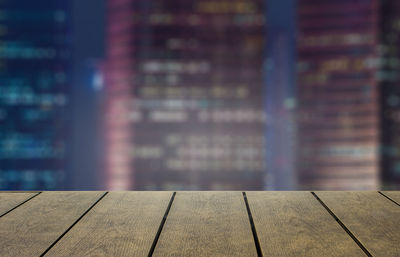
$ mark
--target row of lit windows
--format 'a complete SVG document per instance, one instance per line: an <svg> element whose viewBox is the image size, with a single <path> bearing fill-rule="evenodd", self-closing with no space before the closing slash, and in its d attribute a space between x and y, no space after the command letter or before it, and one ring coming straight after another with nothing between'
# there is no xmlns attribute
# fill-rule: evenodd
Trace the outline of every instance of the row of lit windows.
<svg viewBox="0 0 400 257"><path fill-rule="evenodd" d="M214 111L201 111L198 115L198 119L202 122L225 122L248 123L261 122L259 123L265 122L266 118L264 111L260 110L216 110Z"/></svg>
<svg viewBox="0 0 400 257"><path fill-rule="evenodd" d="M319 150L317 154L320 156L339 157L360 158L376 156L378 151L377 147L366 146L348 145L345 145L341 146L330 146Z"/></svg>
<svg viewBox="0 0 400 257"><path fill-rule="evenodd" d="M140 97L149 98L153 98L157 97L164 98L175 98L173 97L182 98L206 98L210 97L215 98L234 98L243 99L249 97L249 90L247 86L233 87L216 86L209 88L193 87L160 87L146 86L140 88L139 93Z"/></svg>
<svg viewBox="0 0 400 257"><path fill-rule="evenodd" d="M309 72L310 70L314 71L317 70L322 73L337 72L356 72L376 68L380 66L382 62L379 58L371 58L367 57L361 58L356 58L343 57L339 58L331 58L327 60L323 60L316 62L311 62L303 61L298 63L298 72Z"/></svg>
<svg viewBox="0 0 400 257"><path fill-rule="evenodd" d="M164 87L170 85L174 86L185 85L185 88L198 88L197 91L202 90L201 88L209 88L213 86L219 86L228 85L230 88L239 86L244 87L261 87L262 83L262 64L237 63L236 66L227 67L227 65L220 64L216 64L216 67L207 75L202 73L198 74L188 74L168 73L150 74L140 73L135 77L132 78L134 85L140 85L140 88L145 87ZM126 75L118 80L122 83L130 82L131 75L128 73L121 73ZM118 68L115 69L118 73Z"/></svg>
<svg viewBox="0 0 400 257"><path fill-rule="evenodd" d="M143 63L143 71L149 73L157 73L161 72L176 73L186 73L193 74L206 73L210 71L210 65L209 63L205 61L195 62L190 62L186 63L175 61L150 61Z"/></svg>
<svg viewBox="0 0 400 257"><path fill-rule="evenodd" d="M298 79L301 84L324 84L328 82L329 82L329 78L328 74L322 73L317 73L315 74L311 74L303 75Z"/></svg>
<svg viewBox="0 0 400 257"><path fill-rule="evenodd" d="M336 47L340 45L350 45L369 44L373 43L374 39L373 35L369 34L353 33L347 34L326 34L320 35L304 36L299 38L299 47L319 47L334 46Z"/></svg>
<svg viewBox="0 0 400 257"><path fill-rule="evenodd" d="M220 160L228 158L241 159L262 159L265 153L263 148L259 144L258 146L238 145L234 147L231 145L218 145L218 146L206 144L196 144L196 145L184 147L179 147L176 149L176 153L179 158L190 160L193 159L199 159L203 158L214 159L218 159Z"/></svg>
<svg viewBox="0 0 400 257"><path fill-rule="evenodd" d="M188 160L197 159L220 159L218 160L233 158L237 160L240 159L263 159L265 152L261 145L237 145L233 148L231 144L223 145L217 145L219 146L204 144L198 144L191 146L182 146L175 149L176 153L179 158ZM134 158L139 159L158 159L164 156L165 152L160 146L156 146L148 145L144 146L136 145L132 152Z"/></svg>
<svg viewBox="0 0 400 257"><path fill-rule="evenodd" d="M204 39L200 40L196 40L192 38L187 38L183 44L174 42L168 46L168 40L161 39L157 42L153 37L152 45L146 44L144 45L140 42L134 42L128 41L120 45L114 44L110 46L109 55L114 60L111 64L122 69L131 69L133 60L131 54L138 53L134 56L135 60L132 65L138 64L142 65L143 60L153 59L162 60L166 60L171 59L175 60L206 59L214 62L214 65L219 65L218 68L230 65L237 68L243 66L243 62L254 65L262 62L261 56L264 43L262 38L241 38L239 43L236 39L220 41L216 41ZM146 52L146 55L140 55L141 52ZM171 40L180 40L178 37ZM230 41L235 41L235 44L231 44ZM184 50L184 56L180 51ZM170 38L170 35L165 36Z"/></svg>
<svg viewBox="0 0 400 257"><path fill-rule="evenodd" d="M343 71L342 73L313 73L302 75L297 80L302 84L306 85L325 84L329 84L333 85L338 82L342 80L348 83L365 83L370 80L375 78L378 79L377 74L372 74L365 72L347 72Z"/></svg>
<svg viewBox="0 0 400 257"><path fill-rule="evenodd" d="M164 150L159 146L146 145L146 146L135 145L133 150L132 153L133 157L139 159L157 159L161 158L164 154Z"/></svg>
<svg viewBox="0 0 400 257"><path fill-rule="evenodd" d="M169 146L174 146L182 144L192 144L196 145L199 144L204 145L202 144L215 145L230 145L231 148L234 145L254 145L263 146L265 142L265 138L262 134L256 135L252 135L246 134L238 136L224 134L216 135L218 134L206 135L189 135L185 136L178 134L170 134L166 136L166 144Z"/></svg>
<svg viewBox="0 0 400 257"><path fill-rule="evenodd" d="M1 43L0 48L0 58L7 59L53 59L57 57L57 50L53 48L46 48L28 47L16 44L6 43L8 44ZM66 53L62 54L65 55Z"/></svg>
<svg viewBox="0 0 400 257"><path fill-rule="evenodd" d="M22 72L11 75L5 76L6 75L0 76L0 95L7 94L31 94L35 91L47 90L55 87L65 83L67 78L66 73L62 71L57 71L57 72L49 70L36 71L33 70L28 72ZM34 75L34 79L32 78Z"/></svg>
<svg viewBox="0 0 400 257"><path fill-rule="evenodd" d="M0 190L10 190L8 189L17 190L15 189L24 190L35 190L38 188L45 190L52 190L57 189L57 184L62 178L62 172L58 171L48 170L0 170Z"/></svg>
<svg viewBox="0 0 400 257"><path fill-rule="evenodd" d="M46 146L30 147L24 146L14 147L0 142L0 146L5 147L0 149L0 159L39 159L60 158L64 158L64 149L56 149L51 146Z"/></svg>
<svg viewBox="0 0 400 257"><path fill-rule="evenodd" d="M134 103L134 109L161 109L180 110L184 110L193 109L191 110L214 108L221 107L221 100L210 99L194 100L172 99L169 100L164 98L160 97L160 99L154 100L143 100L135 99L133 103Z"/></svg>
<svg viewBox="0 0 400 257"><path fill-rule="evenodd" d="M176 111L172 112L168 111L153 111L149 113L149 120L153 122L186 122L188 119L188 113L184 111Z"/></svg>
<svg viewBox="0 0 400 257"><path fill-rule="evenodd" d="M242 26L261 26L265 24L265 18L263 15L245 14L239 14L227 16L223 17L219 16L215 19L209 16L206 20L205 18L199 15L194 14L188 15L182 19L182 17L173 14L165 13L157 13L143 18L147 19L151 25L189 25L194 26L198 25L211 24L210 28L215 28L216 25L222 25L227 26L231 25ZM141 18L140 14L134 16L135 23L141 22Z"/></svg>
<svg viewBox="0 0 400 257"><path fill-rule="evenodd" d="M266 117L264 111L260 110L242 109L244 110L225 110L203 111L198 112L196 116L198 121L203 122L226 123L258 123L262 124L266 121ZM191 118L191 114L187 111L165 111L159 110L149 112L148 116L146 119L146 121L162 123L181 123L188 122ZM143 122L145 120L144 115L140 112L135 111L128 113L111 116L110 119L115 121L118 120L122 121ZM43 115L45 114L39 113L33 113L32 115ZM40 116L36 119L38 119L42 116Z"/></svg>
<svg viewBox="0 0 400 257"><path fill-rule="evenodd" d="M194 10L201 13L217 14L230 13L228 14L241 13L255 13L259 11L259 7L253 2L249 1L227 1L221 0L219 1L200 1L196 3L196 8L195 6Z"/></svg>
<svg viewBox="0 0 400 257"><path fill-rule="evenodd" d="M63 157L64 153L64 148L62 144L55 146L51 140L52 138L51 134L48 135L46 139L42 139L34 138L34 136L26 134L19 134L16 133L12 134L4 135L0 139L0 159L8 159L12 158L19 159L46 158L59 158Z"/></svg>
<svg viewBox="0 0 400 257"><path fill-rule="evenodd" d="M0 91L0 105L13 106L31 105L52 106L64 106L67 102L67 98L65 94L41 94L27 93L21 94L15 93L9 92L11 93L4 93Z"/></svg>
<svg viewBox="0 0 400 257"><path fill-rule="evenodd" d="M227 45L221 41L205 38L180 38L176 37L167 39L162 38L158 41L154 40L153 43L155 45L164 44L164 41L167 49L172 51L174 50L185 49L187 54L189 51L187 50L193 50L192 52L198 51L203 53L203 57L211 52L214 56L225 52L227 55L225 56L227 61L232 60L239 61L241 60L236 57L241 55L252 58L248 53L256 52L261 53L263 46L263 37L252 37L248 36L240 38L240 43L238 42L234 45ZM170 52L162 51L159 54L159 56L168 56L169 53L173 57ZM228 54L231 48L238 49L240 46L240 50L238 52ZM259 60L258 56L254 59ZM152 52L152 56L155 56Z"/></svg>
<svg viewBox="0 0 400 257"><path fill-rule="evenodd" d="M189 160L170 159L166 161L166 167L171 170L175 170L188 172L192 169L202 171L223 171L227 172L242 171L248 172L253 171L262 171L265 169L265 165L263 161L246 160L237 160L233 159L225 160Z"/></svg>

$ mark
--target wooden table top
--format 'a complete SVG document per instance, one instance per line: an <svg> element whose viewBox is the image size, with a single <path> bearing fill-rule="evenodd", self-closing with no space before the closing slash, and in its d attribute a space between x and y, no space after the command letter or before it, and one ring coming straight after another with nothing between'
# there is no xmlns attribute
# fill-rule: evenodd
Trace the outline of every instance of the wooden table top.
<svg viewBox="0 0 400 257"><path fill-rule="evenodd" d="M209 256L245 257L250 256L325 256L373 256L400 257L400 192L395 191L375 192L182 192L94 192L0 192L0 257L17 256L178 256L186 257Z"/></svg>

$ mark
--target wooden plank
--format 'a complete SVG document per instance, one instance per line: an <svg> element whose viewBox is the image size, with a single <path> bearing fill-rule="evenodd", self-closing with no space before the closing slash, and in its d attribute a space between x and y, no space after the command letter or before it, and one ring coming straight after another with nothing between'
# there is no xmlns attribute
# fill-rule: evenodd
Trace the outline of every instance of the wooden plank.
<svg viewBox="0 0 400 257"><path fill-rule="evenodd" d="M45 255L47 256L137 256L147 256L155 237L172 195L172 192L112 192L106 196L75 226Z"/></svg>
<svg viewBox="0 0 400 257"><path fill-rule="evenodd" d="M250 224L243 197L241 192L178 192L176 196L153 254L154 257L161 256L180 256L185 257L216 256L220 257L224 256L231 257L238 256L242 257L249 256L257 256L255 245L253 238Z"/></svg>
<svg viewBox="0 0 400 257"><path fill-rule="evenodd" d="M400 191L382 191L382 193L390 198L398 204L400 204Z"/></svg>
<svg viewBox="0 0 400 257"><path fill-rule="evenodd" d="M0 196L0 217L6 213L20 204L27 200L31 197L37 194L33 193L1 193Z"/></svg>
<svg viewBox="0 0 400 257"><path fill-rule="evenodd" d="M391 257L400 256L400 208L388 200L377 192L315 192L319 197L344 224L364 246L374 257Z"/></svg>
<svg viewBox="0 0 400 257"><path fill-rule="evenodd" d="M259 240L261 249L264 256L305 256L309 257L314 256L366 256L362 250L326 210L314 197L310 192L247 192L247 197Z"/></svg>
<svg viewBox="0 0 400 257"><path fill-rule="evenodd" d="M14 256L19 257L24 256L39 256L55 241L91 206L105 193L101 192L44 192L16 209L9 215L3 216L0 220L0 256L5 256L10 257Z"/></svg>

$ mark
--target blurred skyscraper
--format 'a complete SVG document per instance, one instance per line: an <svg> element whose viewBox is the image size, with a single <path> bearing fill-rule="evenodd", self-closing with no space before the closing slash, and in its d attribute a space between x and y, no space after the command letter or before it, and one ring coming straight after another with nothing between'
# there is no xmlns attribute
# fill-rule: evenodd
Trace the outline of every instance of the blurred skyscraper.
<svg viewBox="0 0 400 257"><path fill-rule="evenodd" d="M378 76L381 82L380 86L381 112L381 125L382 155L381 163L384 186L391 189L394 188L400 189L400 1L396 0L382 0L381 5L381 38L382 42L379 50L382 57L381 64L382 69Z"/></svg>
<svg viewBox="0 0 400 257"><path fill-rule="evenodd" d="M69 189L76 190L104 190L105 186L102 178L104 166L102 123L104 94L104 69L103 67L105 55L105 22L106 0L67 0L72 1L73 31L73 42L72 75L73 83L71 92L70 111L73 117L70 126L72 136L71 143L71 158L68 164L69 178L68 183Z"/></svg>
<svg viewBox="0 0 400 257"><path fill-rule="evenodd" d="M0 190L64 189L67 127L68 118L66 114L68 102L68 77L70 58L69 1L59 0L43 0L39 1L23 0L19 1L11 0L1 0L0 5L0 151Z"/></svg>
<svg viewBox="0 0 400 257"><path fill-rule="evenodd" d="M262 189L265 166L264 140L263 73L265 19L264 10L264 0L238 1L208 0L204 1L186 0L175 1L161 0L109 0L108 41L106 86L107 102L106 106L107 188L113 189Z"/></svg>
<svg viewBox="0 0 400 257"><path fill-rule="evenodd" d="M266 60L265 65L265 92L264 103L266 107L267 122L266 133L266 164L267 176L265 176L265 188L269 190L292 190L296 188L296 137L295 110L296 106L295 73L295 4L293 0L280 0L278 1L269 1L267 8L267 26L266 33L268 40L265 46L266 52L265 56ZM281 13L287 14L283 18Z"/></svg>
<svg viewBox="0 0 400 257"><path fill-rule="evenodd" d="M293 65L294 53L290 50L294 47L292 34L287 31L275 28L269 30L269 43L267 47L268 55L266 66L266 85L265 100L268 127L266 135L267 167L266 188L270 190L293 190L296 186L296 136L295 111L296 103L293 76Z"/></svg>
<svg viewBox="0 0 400 257"><path fill-rule="evenodd" d="M71 161L68 166L69 176L68 183L69 189L76 190L99 190L104 189L102 174L104 162L103 138L102 113L104 94L104 75L103 60L93 59L82 63L75 62L74 67L75 68L74 91L71 95L71 112L73 116L72 124L70 125L73 138L71 149Z"/></svg>
<svg viewBox="0 0 400 257"><path fill-rule="evenodd" d="M379 100L379 85L377 77L379 66L379 47L380 5L378 0L361 1L357 0L334 1L316 0L298 0L298 28L299 32L298 49L298 93L300 110L298 115L299 125L299 144L298 157L299 183L303 188L312 189L376 189L379 184L379 143L380 139Z"/></svg>

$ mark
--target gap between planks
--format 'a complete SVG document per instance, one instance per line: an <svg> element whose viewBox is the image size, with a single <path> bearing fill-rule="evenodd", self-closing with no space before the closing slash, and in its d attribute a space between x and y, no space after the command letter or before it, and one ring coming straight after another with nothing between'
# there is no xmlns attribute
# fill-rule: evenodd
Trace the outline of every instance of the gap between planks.
<svg viewBox="0 0 400 257"><path fill-rule="evenodd" d="M337 216L330 209L316 194L315 192L310 192L315 198L326 210L355 242L364 252L368 256L373 257L368 251L362 244ZM254 222L252 218L251 210L247 198L246 193L242 191L244 201L248 215L249 221L253 235L253 237L257 251L258 257L263 257L261 250ZM158 241L172 205L176 195L176 192L173 192L169 203L159 227L148 255L148 257L151 257L153 253ZM47 252L55 245L92 209L110 192L106 192L94 203L56 240L40 255L41 257L46 255ZM41 194L43 192L37 192L37 193L21 203L0 216L0 218L6 215L27 202ZM378 190L379 194L396 204L400 206L398 203Z"/></svg>
<svg viewBox="0 0 400 257"><path fill-rule="evenodd" d="M40 256L41 257L45 256L45 254L61 240L76 224L92 209L110 192L105 192L102 196L87 209L72 225L65 231L49 246Z"/></svg>
<svg viewBox="0 0 400 257"><path fill-rule="evenodd" d="M0 214L0 218L6 215L16 209L24 204L37 196L43 192L37 192L36 194L30 197L14 207L1 215Z"/></svg>
<svg viewBox="0 0 400 257"><path fill-rule="evenodd" d="M254 240L257 253L257 257L263 257L259 241L254 223L248 201L247 202L247 197L245 192L242 192L243 198L246 208L253 236L253 240ZM157 243L161 234L165 223L167 219L174 200L177 193L175 192L174 192L171 198L168 206L162 220L153 243L149 252L148 257L152 257L152 256L157 245Z"/></svg>
<svg viewBox="0 0 400 257"><path fill-rule="evenodd" d="M166 210L159 227L155 237L153 241L152 245L149 251L148 257L152 257L153 254L160 236L162 232L162 230L167 219L169 212L171 208L176 195L176 192L173 192L173 193L170 200Z"/></svg>
<svg viewBox="0 0 400 257"><path fill-rule="evenodd" d="M393 199L382 192L380 191L378 191L378 193L395 204L399 206L400 206L400 204L394 200Z"/></svg>
<svg viewBox="0 0 400 257"><path fill-rule="evenodd" d="M73 224L48 247L40 256L41 257L45 256L69 231L87 214L109 193L110 192L105 192L102 196L85 211ZM156 234L153 242L149 252L148 257L151 257L157 244L159 238L167 218L173 202L176 194L174 191L171 197L171 198L164 215L161 222L158 230Z"/></svg>
<svg viewBox="0 0 400 257"><path fill-rule="evenodd" d="M373 257L372 255L364 246L355 236L345 225L333 212L317 195L315 192L311 192L311 193L316 199L326 210L336 221L345 231L354 241L364 252L368 257Z"/></svg>
<svg viewBox="0 0 400 257"><path fill-rule="evenodd" d="M243 197L246 207L251 228L256 249L258 257L263 257L262 251L260 245L259 239L257 234L255 225L252 216L249 204L247 198L247 196L245 192L242 192Z"/></svg>

